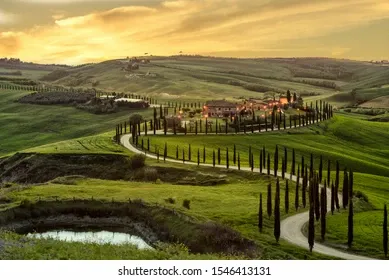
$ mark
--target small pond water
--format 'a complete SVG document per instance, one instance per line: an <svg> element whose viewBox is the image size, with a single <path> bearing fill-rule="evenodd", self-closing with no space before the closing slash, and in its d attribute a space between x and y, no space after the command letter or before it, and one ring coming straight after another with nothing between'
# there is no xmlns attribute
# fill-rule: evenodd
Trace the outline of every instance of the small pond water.
<svg viewBox="0 0 389 280"><path fill-rule="evenodd" d="M110 244L114 244L119 245L129 243L135 245L140 249L152 249L152 247L146 243L143 239L137 236L125 233L105 231L82 231L60 230L53 230L40 233L28 233L27 236L29 237L42 238L42 239L47 238L57 239L58 240L71 242L74 241L86 243Z"/></svg>

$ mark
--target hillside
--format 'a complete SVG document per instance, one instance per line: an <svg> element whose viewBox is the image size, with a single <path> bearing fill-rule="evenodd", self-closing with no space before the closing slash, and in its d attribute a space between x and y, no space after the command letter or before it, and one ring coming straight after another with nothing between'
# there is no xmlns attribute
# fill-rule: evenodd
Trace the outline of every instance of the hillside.
<svg viewBox="0 0 389 280"><path fill-rule="evenodd" d="M71 87L94 87L102 90L131 92L143 94L163 100L174 100L178 99L189 101L207 98L211 95L215 98L222 98L237 99L241 97L262 97L266 94L270 96L282 94L289 89L303 96L308 100L312 100L324 97L337 105L352 105L361 101L367 101L381 96L369 92L389 83L389 68L364 62L321 58L271 59L245 59L174 56L172 57L147 57L151 60L150 64L139 64L139 70L125 71L121 69L127 65L127 60L114 60L73 68L59 70L43 77L44 81ZM353 88L362 94L362 98L351 94ZM388 91L384 91L385 96Z"/></svg>

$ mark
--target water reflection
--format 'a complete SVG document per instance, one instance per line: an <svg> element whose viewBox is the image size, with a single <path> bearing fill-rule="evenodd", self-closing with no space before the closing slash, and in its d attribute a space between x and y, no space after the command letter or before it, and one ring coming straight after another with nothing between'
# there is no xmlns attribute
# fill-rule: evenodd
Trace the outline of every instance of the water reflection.
<svg viewBox="0 0 389 280"><path fill-rule="evenodd" d="M105 243L114 244L124 244L129 243L135 245L140 249L153 249L143 239L137 236L125 233L105 231L93 231L81 232L65 230L57 230L53 231L49 231L41 233L28 233L27 236L39 238L51 238L69 242L74 241L86 243L90 243L107 244Z"/></svg>

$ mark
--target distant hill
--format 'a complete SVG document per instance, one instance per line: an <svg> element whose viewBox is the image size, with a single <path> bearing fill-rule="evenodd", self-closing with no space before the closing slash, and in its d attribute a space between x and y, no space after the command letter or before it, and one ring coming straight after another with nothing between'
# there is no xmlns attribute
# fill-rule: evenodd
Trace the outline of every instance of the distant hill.
<svg viewBox="0 0 389 280"><path fill-rule="evenodd" d="M57 67L51 72L40 77L40 81L71 87L92 87L106 91L129 92L145 95L162 100L183 100L187 101L212 98L216 99L220 98L235 99L251 97L257 98L275 96L286 93L288 89L302 96L305 100L326 99L339 106L359 104L388 94L387 90L379 90L381 86L389 85L389 68L381 65L368 62L326 58L271 58L247 59L192 56L148 57L137 57L136 63L129 58L106 61L101 63L81 65L76 67L62 66L44 66L48 67ZM142 63L142 60L150 60L150 63Z"/></svg>

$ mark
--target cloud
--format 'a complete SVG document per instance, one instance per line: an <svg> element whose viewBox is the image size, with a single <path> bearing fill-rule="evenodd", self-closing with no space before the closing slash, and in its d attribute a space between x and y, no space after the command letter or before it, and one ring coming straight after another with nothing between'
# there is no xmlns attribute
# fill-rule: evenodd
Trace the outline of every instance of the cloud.
<svg viewBox="0 0 389 280"><path fill-rule="evenodd" d="M19 33L9 32L0 32L0 52L1 54L5 54L9 56L15 54L17 54L20 49L21 45L21 41L18 37L23 34Z"/></svg>
<svg viewBox="0 0 389 280"><path fill-rule="evenodd" d="M186 53L212 53L257 54L274 52L287 54L304 52L311 53L315 52L338 56L348 53L350 46L345 45L326 48L324 38L332 34L365 25L381 19L389 18L389 6L386 0L379 1L373 0L330 0L326 1L290 0L267 1L261 0L168 0L166 1L149 1L150 5L135 6L131 5L105 10L92 12L79 16L63 16L67 13L54 13L55 24L22 31L20 35L18 52L24 59L32 57L36 60L52 60L52 62L75 61L83 62L105 57L147 53L170 55L182 50ZM285 46L286 42L311 39L320 41L319 48L313 49L308 46L300 46L298 50ZM66 3L78 1L31 0L28 2L58 2ZM368 50L371 46L366 42L362 42Z"/></svg>
<svg viewBox="0 0 389 280"><path fill-rule="evenodd" d="M12 24L12 23L16 21L16 16L13 14L5 12L1 10L0 11L0 25Z"/></svg>

